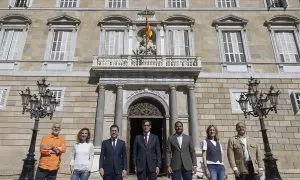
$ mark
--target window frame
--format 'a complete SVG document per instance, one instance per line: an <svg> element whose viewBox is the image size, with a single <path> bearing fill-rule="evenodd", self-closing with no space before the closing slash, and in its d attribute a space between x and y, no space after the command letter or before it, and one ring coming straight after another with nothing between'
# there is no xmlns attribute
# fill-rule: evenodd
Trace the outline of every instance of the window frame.
<svg viewBox="0 0 300 180"><path fill-rule="evenodd" d="M128 1L130 0L122 0L126 2L125 7L119 7L121 8L113 7L109 7L109 0L105 0L105 8L112 9L118 9L129 8Z"/></svg>
<svg viewBox="0 0 300 180"><path fill-rule="evenodd" d="M76 7L60 7L61 1L63 0L56 0L56 2L55 7L58 8L79 8L80 6L80 0L76 0Z"/></svg>
<svg viewBox="0 0 300 180"><path fill-rule="evenodd" d="M170 38L169 31L173 31L178 30L184 31L186 30L188 31L189 49L189 55L178 55L181 56L195 56L194 44L194 40L193 31L190 26L182 25L184 26L174 25L167 25L165 29L166 34L165 45L166 55L171 56L177 56L175 55L170 54L171 49L170 48L174 47L172 46L167 44L170 42Z"/></svg>
<svg viewBox="0 0 300 180"><path fill-rule="evenodd" d="M271 8L277 9L282 8L285 10L288 6L289 4L288 0L281 0L283 1L282 4L283 2L283 7L272 7L272 4L269 2L273 0L265 0L264 3L265 3L265 7L267 7L269 11Z"/></svg>
<svg viewBox="0 0 300 180"><path fill-rule="evenodd" d="M300 115L300 102L298 105L297 101L295 93L296 95L296 93L299 94L299 99L300 97L300 90L290 90L288 91L292 106L294 114L295 115Z"/></svg>
<svg viewBox="0 0 300 180"><path fill-rule="evenodd" d="M27 6L25 7L14 7L14 5L16 1L17 0L9 0L8 5L9 8L27 8L32 7L32 4L33 0L28 0L27 2Z"/></svg>
<svg viewBox="0 0 300 180"><path fill-rule="evenodd" d="M169 2L168 1L170 0L165 0L165 8L174 9L180 9L189 8L189 0L185 0L186 6L187 7L169 7ZM176 1L177 1L178 0L176 0Z"/></svg>
<svg viewBox="0 0 300 180"><path fill-rule="evenodd" d="M236 102L240 99L234 99L237 98L233 95L236 93L240 93L238 94L245 93L248 91L245 89L229 89L230 99L231 109L233 114L242 114L243 112L240 108L240 106L238 102ZM252 109L248 101L248 111L251 111ZM234 107L239 107L237 108Z"/></svg>
<svg viewBox="0 0 300 180"><path fill-rule="evenodd" d="M61 96L60 105L58 106L56 106L56 111L63 111L64 105L64 100L66 87L51 87L53 86L47 88L52 91L61 91Z"/></svg>
<svg viewBox="0 0 300 180"><path fill-rule="evenodd" d="M0 99L0 110L5 110L7 106L6 107L8 99L10 90L10 87L8 86L0 86L0 90L2 90L6 89L6 93L3 101L3 104L1 104L1 103L3 96L1 92L0 96L1 94Z"/></svg>
<svg viewBox="0 0 300 180"><path fill-rule="evenodd" d="M220 0L215 0L215 6L218 8L239 8L240 7L240 3L239 0L235 0L236 6L237 7L219 7L218 5L218 1L222 1Z"/></svg>
<svg viewBox="0 0 300 180"><path fill-rule="evenodd" d="M49 19L47 24L49 28L48 36L46 40L46 46L45 50L43 66L43 70L58 71L72 71L73 64L77 61L77 57L76 59L75 54L77 39L77 35L78 27L80 23L80 20L74 18L66 15L61 16L57 17L50 19ZM70 50L68 56L69 58L65 60L51 60L51 56L52 48L53 43L54 31L61 31L67 30L65 31L71 31L71 35Z"/></svg>

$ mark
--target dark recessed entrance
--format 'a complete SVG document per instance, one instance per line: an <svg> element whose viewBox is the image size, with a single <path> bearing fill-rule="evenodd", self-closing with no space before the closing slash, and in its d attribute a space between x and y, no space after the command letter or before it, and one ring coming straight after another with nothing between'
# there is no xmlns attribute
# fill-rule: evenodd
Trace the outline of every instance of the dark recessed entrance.
<svg viewBox="0 0 300 180"><path fill-rule="evenodd" d="M161 150L162 156L162 166L160 175L165 175L166 173L165 153L166 135L166 127L165 114L164 109L160 103L154 99L150 98L143 98L136 101L129 107L128 114L128 133L127 131L128 136L129 148L128 152L129 162L128 161L129 167L129 173L134 175L134 168L132 159L133 147L134 140L137 135L142 133L142 124L143 120L150 120L152 125L151 129L151 133L152 133L158 136L160 143Z"/></svg>

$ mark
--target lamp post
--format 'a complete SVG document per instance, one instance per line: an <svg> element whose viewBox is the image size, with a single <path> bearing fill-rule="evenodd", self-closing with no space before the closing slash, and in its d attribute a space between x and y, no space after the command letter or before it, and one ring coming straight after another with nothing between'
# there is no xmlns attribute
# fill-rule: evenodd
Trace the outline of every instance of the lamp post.
<svg viewBox="0 0 300 180"><path fill-rule="evenodd" d="M21 91L22 103L23 108L22 113L23 115L26 111L30 113L30 119L34 118L35 120L34 126L32 130L32 135L30 145L27 156L23 161L24 161L23 167L19 180L33 180L34 178L34 174L35 164L36 160L34 156L36 141L37 133L38 129L39 119L48 116L52 119L54 113L57 105L58 104L52 92L48 89L47 88L50 84L46 84L46 80L44 79L43 78L41 82L37 81L38 91L38 96L35 94L31 95L31 90L27 87L26 91Z"/></svg>
<svg viewBox="0 0 300 180"><path fill-rule="evenodd" d="M259 117L264 146L265 154L264 162L265 164L265 180L282 180L279 173L278 168L276 163L277 159L273 158L273 155L271 151L267 134L267 129L265 128L264 119L271 110L277 113L278 96L280 93L280 91L275 91L273 86L271 86L269 92L265 93L259 92L258 86L260 83L258 80L251 77L248 83L248 93L242 93L238 102L241 109L244 113L245 118L247 118L247 115L251 115L255 117ZM248 103L252 108L252 110L248 111Z"/></svg>

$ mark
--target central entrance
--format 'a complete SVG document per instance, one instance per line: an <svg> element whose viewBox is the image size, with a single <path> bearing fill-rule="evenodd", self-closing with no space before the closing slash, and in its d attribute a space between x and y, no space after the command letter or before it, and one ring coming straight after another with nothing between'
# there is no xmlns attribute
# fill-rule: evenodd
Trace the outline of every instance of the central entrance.
<svg viewBox="0 0 300 180"><path fill-rule="evenodd" d="M128 130L127 134L129 145L128 151L129 163L128 162L129 168L129 173L134 175L134 168L132 156L133 152L133 146L135 137L143 132L142 126L143 120L147 120L151 121L151 128L150 132L157 135L160 143L162 159L162 167L160 170L160 175L165 175L166 173L165 151L166 137L166 126L165 111L162 105L156 100L152 98L140 98L131 104L128 110Z"/></svg>

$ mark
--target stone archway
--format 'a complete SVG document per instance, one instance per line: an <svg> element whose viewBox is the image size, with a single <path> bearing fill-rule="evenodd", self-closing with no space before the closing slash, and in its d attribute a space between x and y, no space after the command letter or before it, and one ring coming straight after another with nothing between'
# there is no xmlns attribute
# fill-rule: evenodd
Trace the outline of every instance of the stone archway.
<svg viewBox="0 0 300 180"><path fill-rule="evenodd" d="M153 98L149 97L142 97L138 99L131 103L128 109L127 113L128 117L127 132L127 138L128 136L127 142L129 142L128 154L129 162L129 173L134 173L134 169L132 161L132 155L133 149L132 149L135 136L142 133L142 121L146 119L151 121L152 127L151 132L159 137L160 144L162 155L162 164L163 168L161 170L162 174L166 172L165 163L165 154L164 150L165 148L167 131L166 128L166 114L165 110L163 106L160 102Z"/></svg>

